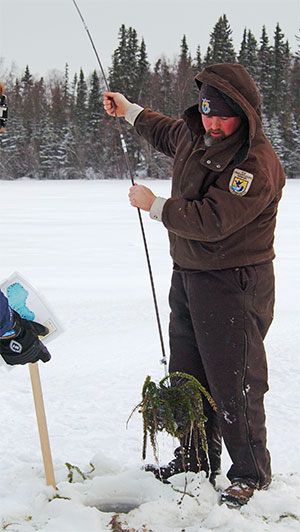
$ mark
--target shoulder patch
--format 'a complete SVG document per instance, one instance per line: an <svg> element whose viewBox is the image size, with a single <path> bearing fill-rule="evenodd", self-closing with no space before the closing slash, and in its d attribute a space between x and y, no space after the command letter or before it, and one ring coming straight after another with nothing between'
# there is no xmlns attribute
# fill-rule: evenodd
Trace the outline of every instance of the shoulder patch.
<svg viewBox="0 0 300 532"><path fill-rule="evenodd" d="M233 172L229 184L229 189L231 193L237 195L242 196L246 195L249 190L253 180L254 175L243 170L236 168Z"/></svg>

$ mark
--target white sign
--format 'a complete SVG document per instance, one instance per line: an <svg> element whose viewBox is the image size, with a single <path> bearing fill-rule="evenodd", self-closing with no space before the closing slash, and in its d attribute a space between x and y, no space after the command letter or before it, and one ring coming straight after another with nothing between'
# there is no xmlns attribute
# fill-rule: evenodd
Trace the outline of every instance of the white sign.
<svg viewBox="0 0 300 532"><path fill-rule="evenodd" d="M46 301L30 283L21 276L18 272L14 272L7 280L1 283L0 288L7 298L10 306L14 310L22 317L30 321L35 321L40 323L49 329L49 333L41 338L42 342L46 343L52 340L62 333L63 329L61 325Z"/></svg>

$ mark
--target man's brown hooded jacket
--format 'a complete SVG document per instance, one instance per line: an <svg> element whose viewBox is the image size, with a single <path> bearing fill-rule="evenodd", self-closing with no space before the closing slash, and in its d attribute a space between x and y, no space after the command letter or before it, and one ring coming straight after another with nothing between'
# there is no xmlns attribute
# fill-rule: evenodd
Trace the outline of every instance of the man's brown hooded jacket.
<svg viewBox="0 0 300 532"><path fill-rule="evenodd" d="M273 244L277 210L285 180L284 173L278 158L262 130L261 117L261 97L255 84L243 65L226 63L207 66L195 79L198 87L205 83L220 90L240 106L247 118L236 132L210 148L204 148L203 137L205 132L197 105L190 108L184 113L183 119L171 119L146 108L135 120L136 131L156 148L174 160L171 198L166 201L163 209L162 220L169 233L171 255L175 263L184 268L202 270L212 270L265 263L275 258Z"/></svg>

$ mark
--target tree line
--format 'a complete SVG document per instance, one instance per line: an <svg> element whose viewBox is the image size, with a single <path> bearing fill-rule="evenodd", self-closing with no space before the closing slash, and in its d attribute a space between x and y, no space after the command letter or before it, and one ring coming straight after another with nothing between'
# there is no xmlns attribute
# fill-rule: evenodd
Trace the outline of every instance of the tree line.
<svg viewBox="0 0 300 532"><path fill-rule="evenodd" d="M278 23L275 29L272 44L263 25L259 43L249 28L245 28L239 51L234 50L232 31L228 20L225 14L219 18L212 31L208 47L203 58L199 46L193 59L184 34L177 57L172 63L164 56L158 59L153 67L148 62L145 40L139 41L136 29L122 25L119 31L117 47L113 53L108 75L110 88L124 93L130 100L150 107L168 116L180 117L185 108L196 103L198 90L194 81L195 74L208 64L237 61L245 66L256 82L263 98L263 126L281 161L289 178L300 177L300 35L296 37L299 43L298 50L293 54ZM103 80L96 70L86 78L82 69L70 81L68 64L63 74L53 76L47 82L43 79L34 79L27 65L21 78L8 74L5 79L9 104L9 120L5 133L0 136L0 179L13 179L25 176L42 179L111 178L128 178L120 143L120 138L116 122L105 115L102 105ZM132 170L136 176L155 178L169 178L171 174L171 161L159 153L137 136L132 128L124 122L122 125Z"/></svg>

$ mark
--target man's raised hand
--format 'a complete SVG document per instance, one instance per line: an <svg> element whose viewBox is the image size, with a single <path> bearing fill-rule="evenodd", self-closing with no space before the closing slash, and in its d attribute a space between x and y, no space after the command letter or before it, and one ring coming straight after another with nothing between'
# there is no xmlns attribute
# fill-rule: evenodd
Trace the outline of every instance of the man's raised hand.
<svg viewBox="0 0 300 532"><path fill-rule="evenodd" d="M107 114L114 117L116 113L118 117L124 117L127 110L131 104L121 93L115 92L109 92L105 91L103 97L103 106Z"/></svg>

